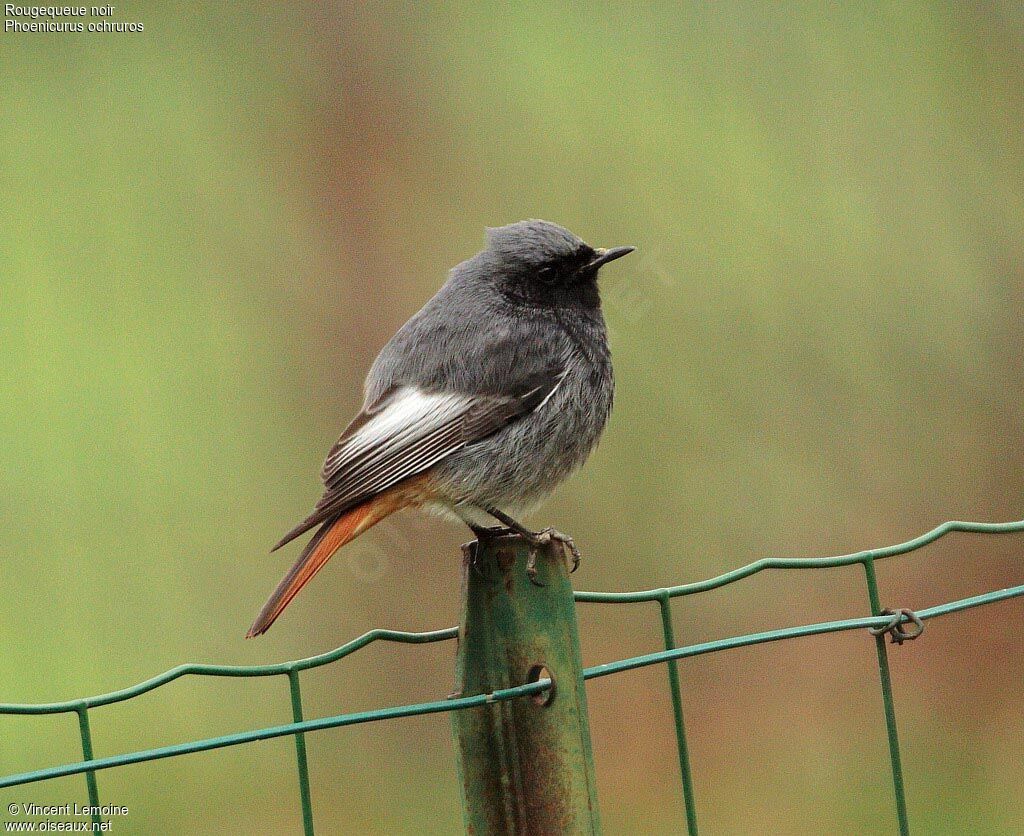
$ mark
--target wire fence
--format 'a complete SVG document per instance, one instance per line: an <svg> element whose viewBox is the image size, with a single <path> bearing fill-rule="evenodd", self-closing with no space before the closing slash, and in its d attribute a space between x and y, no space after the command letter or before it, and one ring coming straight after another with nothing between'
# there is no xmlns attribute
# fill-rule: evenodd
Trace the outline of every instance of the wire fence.
<svg viewBox="0 0 1024 836"><path fill-rule="evenodd" d="M1024 584L948 602L914 612L882 610L875 568L875 561L918 550L951 532L994 534L1024 532L1024 520L1009 523L947 522L920 536L893 546L826 558L767 558L704 581L632 593L575 592L577 603L610 604L651 602L659 605L664 650L585 668L582 677L588 680L659 664L665 664L672 703L687 831L693 836L698 833L691 764L687 745L681 687L677 661L683 659L730 649L812 635L866 629L874 633L898 829L902 835L910 832L894 702L885 639L889 634L895 642L911 637L930 619L1024 595ZM307 720L303 713L300 673L344 658L376 641L420 644L456 639L457 627L429 632L374 630L330 652L298 660L263 666L183 665L128 688L96 696L47 704L0 704L0 715L72 714L77 718L83 760L0 777L0 789L84 773L89 803L95 809L101 806L96 773L102 770L287 736L294 736L298 795L305 834L313 834L313 816L305 735L320 730L405 717L464 710L484 705L536 695L551 687L548 679L486 693ZM105 757L95 757L89 717L92 709L130 700L185 676L230 677L282 677L288 679L292 717L290 723ZM857 564L863 566L869 615L760 632L676 647L671 608L671 599L715 590L766 570L829 569ZM96 811L92 819L98 826L102 816Z"/></svg>

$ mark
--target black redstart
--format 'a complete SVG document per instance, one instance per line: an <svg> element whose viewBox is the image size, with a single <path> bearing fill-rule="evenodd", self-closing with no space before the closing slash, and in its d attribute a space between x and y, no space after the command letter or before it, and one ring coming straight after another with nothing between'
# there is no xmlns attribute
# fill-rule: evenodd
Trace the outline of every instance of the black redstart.
<svg viewBox="0 0 1024 836"><path fill-rule="evenodd" d="M599 439L613 403L613 373L597 284L599 267L633 251L633 247L593 248L563 227L541 220L527 220L487 231L486 249L454 268L437 294L399 330L378 355L366 379L364 406L328 453L321 475L326 489L313 512L275 545L275 550L309 530L319 527L250 627L249 638L265 632L293 598L339 548L393 512L407 506L421 506L467 523L478 537L490 535L495 519L527 538L535 547L556 539L569 548L578 563L579 554L572 539L552 529L532 533L515 519L536 505L585 461Z"/></svg>

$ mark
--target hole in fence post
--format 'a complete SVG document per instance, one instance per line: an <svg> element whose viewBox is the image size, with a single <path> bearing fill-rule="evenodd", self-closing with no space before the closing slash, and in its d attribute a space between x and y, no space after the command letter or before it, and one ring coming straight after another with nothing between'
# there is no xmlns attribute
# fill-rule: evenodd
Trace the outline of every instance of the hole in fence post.
<svg viewBox="0 0 1024 836"><path fill-rule="evenodd" d="M528 683L534 683L544 678L550 679L551 685L548 690L535 694L531 695L531 700L536 704L542 706L550 706L556 697L556 684L555 677L545 665L541 664L536 664L530 668L527 679Z"/></svg>

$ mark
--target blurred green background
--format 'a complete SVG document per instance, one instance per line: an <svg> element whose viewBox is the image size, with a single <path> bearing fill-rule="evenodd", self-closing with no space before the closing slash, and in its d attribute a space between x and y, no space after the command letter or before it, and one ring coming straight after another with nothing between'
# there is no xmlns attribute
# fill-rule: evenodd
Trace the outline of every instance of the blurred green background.
<svg viewBox="0 0 1024 836"><path fill-rule="evenodd" d="M0 36L0 469L1 702L51 701L120 688L182 662L267 663L327 650L374 626L434 630L457 620L460 530L409 514L385 523L337 556L264 639L241 636L295 554L266 551L317 499L320 460L359 404L361 378L379 348L443 281L446 269L480 249L483 227L535 216L559 221L596 245L636 244L639 254L606 271L604 293L618 377L616 410L604 441L585 469L531 521L572 531L586 554L577 587L622 591L700 579L767 555L825 555L904 540L949 517L1000 521L1023 517L1021 320L1024 306L1024 16L1018 3L692 4L299 4L144 4L119 7L114 19L144 21L144 34ZM868 833L894 829L874 646L864 635L843 634L720 653L682 665L700 822L708 833ZM912 822L920 833L1024 833L1024 636L1020 602L1009 601L933 623L924 639L891 653ZM318 733L308 738L317 824L324 833L456 833L461 826L447 718L435 716ZM123 833L299 833L292 742L281 740L100 773L101 799L131 808ZM656 667L589 686L602 813L608 833L679 833L683 821L665 672ZM184 680L130 703L93 712L96 754L104 755L287 721L285 681ZM680 643L866 613L862 576L849 571L762 576L676 606ZM453 647L376 647L306 678L308 717L441 697L451 689ZM880 565L884 604L918 607L1022 582L1022 540L953 536L921 553ZM78 759L74 718L1 718L0 772L14 772ZM657 649L654 608L581 608L587 664ZM78 777L0 792L0 801L84 802L84 781Z"/></svg>

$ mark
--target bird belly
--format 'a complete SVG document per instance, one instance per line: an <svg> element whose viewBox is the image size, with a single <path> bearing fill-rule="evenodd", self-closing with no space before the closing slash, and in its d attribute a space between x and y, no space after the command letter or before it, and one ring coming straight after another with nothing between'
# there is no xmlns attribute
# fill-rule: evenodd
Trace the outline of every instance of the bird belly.
<svg viewBox="0 0 1024 836"><path fill-rule="evenodd" d="M571 369L560 387L545 404L494 435L452 454L434 468L431 480L445 510L468 522L466 505L491 505L514 517L527 513L538 505L561 483L582 465L598 441L610 411L612 392L610 372L602 375L578 366ZM493 520L485 522L481 519L480 524L493 525Z"/></svg>

